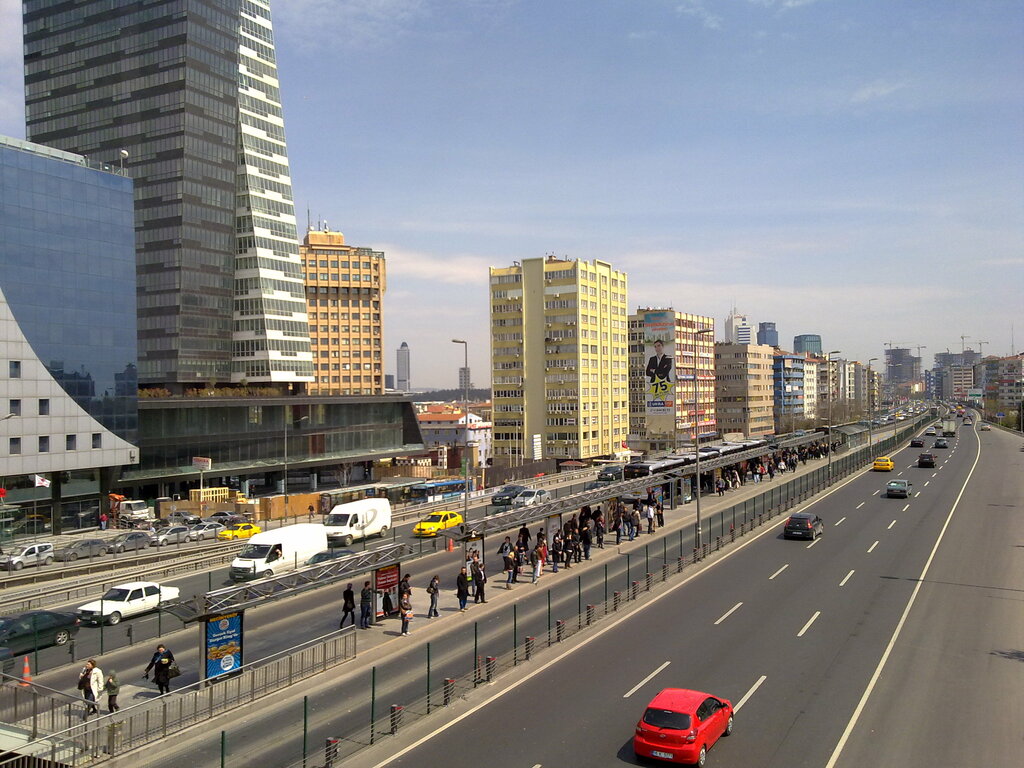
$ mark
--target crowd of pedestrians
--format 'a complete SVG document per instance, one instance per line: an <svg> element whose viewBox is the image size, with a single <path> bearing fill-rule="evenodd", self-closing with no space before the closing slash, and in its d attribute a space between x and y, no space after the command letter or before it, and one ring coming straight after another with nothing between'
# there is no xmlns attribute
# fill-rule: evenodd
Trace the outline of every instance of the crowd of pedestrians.
<svg viewBox="0 0 1024 768"><path fill-rule="evenodd" d="M99 714L99 708L102 695L106 695L108 713L112 714L120 710L118 699L121 686L116 672L111 670L104 674L95 659L90 658L85 663L79 674L77 688L81 693L86 705L83 717L87 718L91 715ZM148 680L151 672L158 689L158 696L170 693L170 681L180 674L173 655L167 647L161 643L157 647L149 663L143 673L143 677Z"/></svg>

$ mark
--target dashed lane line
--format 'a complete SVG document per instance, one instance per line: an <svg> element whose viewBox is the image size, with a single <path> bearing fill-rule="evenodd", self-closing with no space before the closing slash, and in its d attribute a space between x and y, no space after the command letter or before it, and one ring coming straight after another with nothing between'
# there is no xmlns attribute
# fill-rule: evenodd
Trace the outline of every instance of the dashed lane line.
<svg viewBox="0 0 1024 768"><path fill-rule="evenodd" d="M670 665L671 661L666 661L648 675L636 685L623 695L623 698L629 698L638 690L652 679L668 666Z"/></svg>
<svg viewBox="0 0 1024 768"><path fill-rule="evenodd" d="M910 505L909 503L905 505L902 511L905 512L909 509Z"/></svg>
<svg viewBox="0 0 1024 768"><path fill-rule="evenodd" d="M860 505L859 503L855 509L859 509L863 507L864 506L866 502L861 502Z"/></svg>
<svg viewBox="0 0 1024 768"><path fill-rule="evenodd" d="M866 553L871 553L880 542L876 540L869 548Z"/></svg>
<svg viewBox="0 0 1024 768"><path fill-rule="evenodd" d="M887 526L887 530L891 530L894 525L895 525L897 521L895 519Z"/></svg>
<svg viewBox="0 0 1024 768"><path fill-rule="evenodd" d="M820 541L820 539L815 539L809 544L808 544L806 548L808 549L812 547Z"/></svg>
<svg viewBox="0 0 1024 768"><path fill-rule="evenodd" d="M717 620L714 623L714 625L719 625L725 620L743 604L742 602L739 602Z"/></svg>
<svg viewBox="0 0 1024 768"><path fill-rule="evenodd" d="M835 523L834 522L834 526L838 526L843 522L844 522L846 518L845 516L841 518Z"/></svg>
<svg viewBox="0 0 1024 768"><path fill-rule="evenodd" d="M843 587L852 576L855 572L855 570L850 570L846 576L842 580L839 584L840 587Z"/></svg>
<svg viewBox="0 0 1024 768"><path fill-rule="evenodd" d="M807 631L810 627L820 615L821 611L816 611L807 622L803 627L797 634L797 637L802 637Z"/></svg>
<svg viewBox="0 0 1024 768"><path fill-rule="evenodd" d="M769 580L773 580L779 575L787 568L788 568L789 564L787 563L782 566L769 577Z"/></svg>
<svg viewBox="0 0 1024 768"><path fill-rule="evenodd" d="M739 711L765 681L767 676L762 675L751 687L738 702L734 705L733 710L734 713Z"/></svg>

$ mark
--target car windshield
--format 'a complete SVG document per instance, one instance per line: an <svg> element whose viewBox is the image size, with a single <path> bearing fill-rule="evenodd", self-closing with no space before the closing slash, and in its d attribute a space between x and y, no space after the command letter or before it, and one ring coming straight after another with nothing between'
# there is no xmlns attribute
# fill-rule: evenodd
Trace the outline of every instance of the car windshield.
<svg viewBox="0 0 1024 768"><path fill-rule="evenodd" d="M661 709L648 708L645 712L643 718L643 722L658 728L677 730L688 730L691 726L691 719L689 715L685 713Z"/></svg>
<svg viewBox="0 0 1024 768"><path fill-rule="evenodd" d="M158 535L162 535L170 533L173 530L170 528L161 528L156 531L157 536Z"/></svg>
<svg viewBox="0 0 1024 768"><path fill-rule="evenodd" d="M329 514L326 521L326 525L343 526L348 525L350 516L348 513Z"/></svg>
<svg viewBox="0 0 1024 768"><path fill-rule="evenodd" d="M432 523L442 522L442 516L439 514L432 514L424 518L423 522Z"/></svg>
<svg viewBox="0 0 1024 768"><path fill-rule="evenodd" d="M244 559L265 559L271 550L271 545L265 544L258 544L248 543L239 553L238 557Z"/></svg>
<svg viewBox="0 0 1024 768"><path fill-rule="evenodd" d="M100 600L109 601L124 601L128 598L129 591L122 588L112 588L105 593Z"/></svg>
<svg viewBox="0 0 1024 768"><path fill-rule="evenodd" d="M244 528L244 524L236 523L229 526L229 530L240 530Z"/></svg>
<svg viewBox="0 0 1024 768"><path fill-rule="evenodd" d="M520 493L520 498L529 498L536 495L538 493L532 490L527 490Z"/></svg>

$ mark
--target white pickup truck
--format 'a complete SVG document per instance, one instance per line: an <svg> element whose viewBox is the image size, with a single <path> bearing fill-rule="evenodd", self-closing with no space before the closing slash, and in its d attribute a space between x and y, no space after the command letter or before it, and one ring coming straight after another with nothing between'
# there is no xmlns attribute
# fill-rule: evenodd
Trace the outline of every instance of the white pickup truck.
<svg viewBox="0 0 1024 768"><path fill-rule="evenodd" d="M122 619L158 609L161 604L179 598L179 589L175 587L161 586L151 582L131 582L112 587L99 599L78 607L77 612L82 623L117 625Z"/></svg>

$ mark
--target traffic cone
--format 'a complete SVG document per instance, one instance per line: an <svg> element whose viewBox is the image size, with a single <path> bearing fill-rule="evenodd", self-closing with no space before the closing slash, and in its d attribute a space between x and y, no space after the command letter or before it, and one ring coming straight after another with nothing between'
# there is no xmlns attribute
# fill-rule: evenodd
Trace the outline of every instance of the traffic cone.
<svg viewBox="0 0 1024 768"><path fill-rule="evenodd" d="M446 549L447 552L454 552L454 540L451 538L447 538Z"/></svg>
<svg viewBox="0 0 1024 768"><path fill-rule="evenodd" d="M18 686L29 687L32 681L29 659L29 655L25 655L24 657L22 679Z"/></svg>

